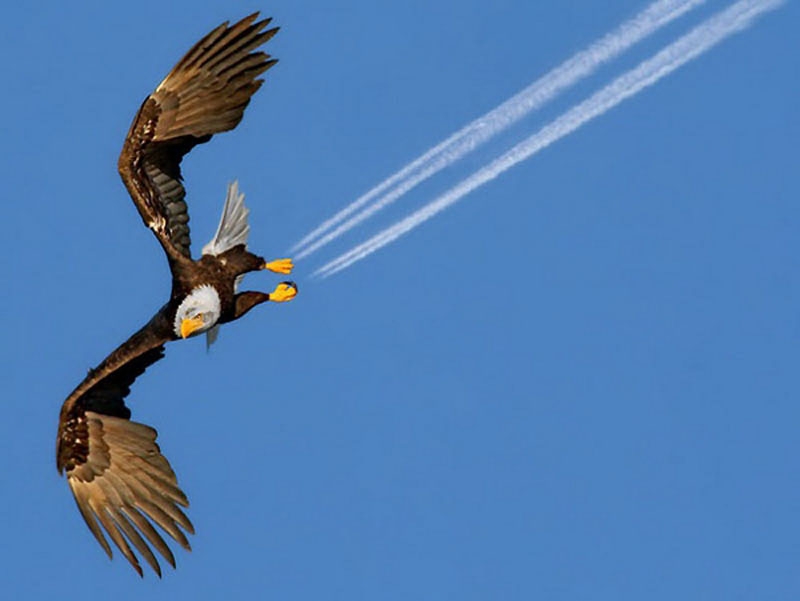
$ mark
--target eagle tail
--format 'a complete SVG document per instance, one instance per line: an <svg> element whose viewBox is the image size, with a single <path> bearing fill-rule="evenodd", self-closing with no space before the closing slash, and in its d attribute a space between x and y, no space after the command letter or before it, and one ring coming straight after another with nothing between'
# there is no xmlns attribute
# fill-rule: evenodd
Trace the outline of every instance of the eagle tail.
<svg viewBox="0 0 800 601"><path fill-rule="evenodd" d="M239 192L238 181L235 180L229 184L221 218L215 235L202 249L202 255L218 255L238 245L246 245L250 229L248 222L249 209L244 204L244 194ZM215 342L218 336L219 324L215 326L206 332L207 349ZM238 289L241 277L236 280L235 288Z"/></svg>

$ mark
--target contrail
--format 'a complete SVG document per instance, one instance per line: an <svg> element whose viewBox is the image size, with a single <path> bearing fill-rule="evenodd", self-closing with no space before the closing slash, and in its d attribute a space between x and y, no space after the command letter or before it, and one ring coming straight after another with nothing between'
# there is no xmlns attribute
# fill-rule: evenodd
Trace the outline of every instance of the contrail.
<svg viewBox="0 0 800 601"><path fill-rule="evenodd" d="M526 159L659 80L700 55L730 35L745 29L762 13L778 8L785 0L741 0L716 14L670 45L621 76L586 100L577 105L491 163L477 171L448 191L417 211L318 269L313 275L327 277L346 268L393 241L456 202L470 192L495 178L511 167Z"/></svg>
<svg viewBox="0 0 800 601"><path fill-rule="evenodd" d="M291 252L298 252L295 259L302 259L337 238L380 210L392 203L419 184L459 159L550 100L638 42L702 3L706 0L657 0L643 11L545 75L494 109L470 123L370 190L308 234L292 247ZM331 232L322 235L373 199L393 187L396 186L370 206Z"/></svg>

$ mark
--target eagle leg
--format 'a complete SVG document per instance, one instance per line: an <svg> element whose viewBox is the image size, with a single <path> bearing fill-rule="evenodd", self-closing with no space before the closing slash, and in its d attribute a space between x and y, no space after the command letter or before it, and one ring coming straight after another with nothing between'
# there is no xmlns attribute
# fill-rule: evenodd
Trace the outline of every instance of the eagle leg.
<svg viewBox="0 0 800 601"><path fill-rule="evenodd" d="M297 285L293 282L287 281L279 284L272 293L268 294L256 291L247 291L239 293L235 297L235 307L233 319L227 321L230 321L238 319L248 312L254 307L261 304L269 301L276 302L287 302L293 299L297 294Z"/></svg>

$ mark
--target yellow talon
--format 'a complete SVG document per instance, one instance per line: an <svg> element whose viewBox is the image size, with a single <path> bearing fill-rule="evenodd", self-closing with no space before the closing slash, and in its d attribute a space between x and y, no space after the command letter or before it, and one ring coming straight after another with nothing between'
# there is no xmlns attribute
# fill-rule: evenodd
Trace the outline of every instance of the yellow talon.
<svg viewBox="0 0 800 601"><path fill-rule="evenodd" d="M296 285L292 282L281 282L269 296L269 300L275 302L287 302L293 299L297 294L298 290Z"/></svg>
<svg viewBox="0 0 800 601"><path fill-rule="evenodd" d="M282 274L290 274L293 268L293 264L292 260L288 258L284 258L264 263L263 269Z"/></svg>

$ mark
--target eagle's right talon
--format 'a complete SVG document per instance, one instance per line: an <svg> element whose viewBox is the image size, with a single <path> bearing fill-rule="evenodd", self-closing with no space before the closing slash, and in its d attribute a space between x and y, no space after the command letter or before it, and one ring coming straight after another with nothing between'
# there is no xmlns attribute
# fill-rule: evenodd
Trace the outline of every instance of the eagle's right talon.
<svg viewBox="0 0 800 601"><path fill-rule="evenodd" d="M293 282L287 281L285 282L281 282L269 296L269 300L275 302L287 302L293 299L297 295L298 291L297 285Z"/></svg>

